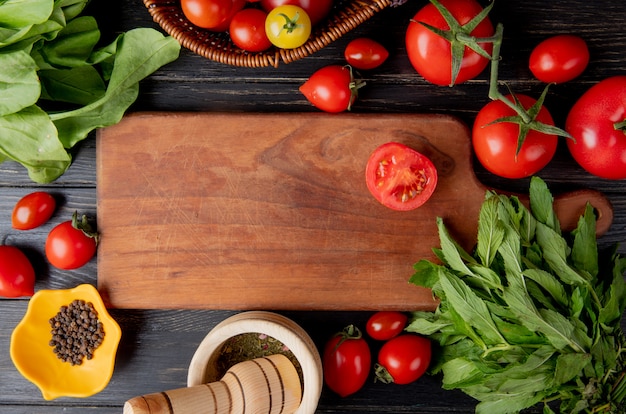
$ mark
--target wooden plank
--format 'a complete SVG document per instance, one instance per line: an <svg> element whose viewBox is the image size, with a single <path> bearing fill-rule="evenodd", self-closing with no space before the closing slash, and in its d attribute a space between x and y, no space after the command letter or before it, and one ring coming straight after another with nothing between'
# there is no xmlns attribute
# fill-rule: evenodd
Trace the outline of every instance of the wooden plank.
<svg viewBox="0 0 626 414"><path fill-rule="evenodd" d="M97 148L98 224L102 237L98 255L98 286L111 307L150 308L277 309L303 310L338 309L433 309L435 304L430 291L407 284L414 263L423 258L434 259L432 248L439 245L436 217L442 217L453 233L468 250L474 244L478 215L486 188L475 179L471 164L470 142L467 127L454 118L440 115L268 114L179 113L175 114L137 114L99 132ZM408 212L396 212L382 206L371 197L364 183L364 167L371 151L387 141L401 141L430 157L438 168L439 182L433 198L421 208ZM603 200L600 194L583 192L565 200L565 211L580 212L589 196Z"/></svg>

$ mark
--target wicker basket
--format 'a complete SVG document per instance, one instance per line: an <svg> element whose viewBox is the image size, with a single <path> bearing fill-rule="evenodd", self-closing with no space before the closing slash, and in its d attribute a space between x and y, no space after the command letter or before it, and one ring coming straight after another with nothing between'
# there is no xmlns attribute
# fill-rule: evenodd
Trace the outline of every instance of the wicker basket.
<svg viewBox="0 0 626 414"><path fill-rule="evenodd" d="M278 67L280 62L289 63L305 57L320 50L327 45L336 40L387 7L401 3L396 0L336 0L328 17L314 28L308 41L303 45L294 49L281 49L273 47L263 52L253 53L244 51L233 44L227 32L214 32L197 27L188 21L181 9L179 0L143 0L154 21L160 25L167 33L179 41L182 46L199 55L218 62L235 66L250 67L265 67L269 66Z"/></svg>

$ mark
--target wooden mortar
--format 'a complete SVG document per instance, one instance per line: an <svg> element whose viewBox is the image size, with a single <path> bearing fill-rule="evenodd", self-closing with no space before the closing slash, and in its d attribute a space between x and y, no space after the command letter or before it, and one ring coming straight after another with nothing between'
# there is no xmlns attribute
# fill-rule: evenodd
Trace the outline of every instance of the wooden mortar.
<svg viewBox="0 0 626 414"><path fill-rule="evenodd" d="M217 361L224 343L231 338L238 335L248 333L258 333L270 336L284 344L293 354L302 368L302 400L295 414L314 414L321 394L323 383L322 362L316 346L307 333L297 324L288 318L276 313L265 311L247 311L232 316L221 322L212 329L199 345L190 363L187 382L188 388L203 384L217 381L221 374L217 368Z"/></svg>

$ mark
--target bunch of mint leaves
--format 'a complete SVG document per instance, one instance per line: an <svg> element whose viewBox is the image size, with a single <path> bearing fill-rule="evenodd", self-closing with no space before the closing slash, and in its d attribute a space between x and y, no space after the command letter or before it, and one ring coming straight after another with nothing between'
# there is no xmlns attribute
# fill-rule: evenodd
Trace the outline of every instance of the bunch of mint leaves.
<svg viewBox="0 0 626 414"><path fill-rule="evenodd" d="M415 312L407 330L428 336L438 344L429 370L434 374L441 373L444 389L459 389L478 400L475 412L494 414L517 413L543 402L543 413L553 413L555 408L561 413L626 413L625 340L620 324L626 304L625 261L614 248L600 254L597 246L594 209L588 204L574 231L563 235L553 207L553 198L545 182L536 176L530 181L530 208L526 207L517 197L487 193L479 214L477 243L471 253L463 249L451 236L442 219L437 219L441 248L434 249L438 262L423 260L416 263L411 283L431 289L440 302L435 312Z"/></svg>
<svg viewBox="0 0 626 414"><path fill-rule="evenodd" d="M139 92L139 82L162 66L178 58L181 44L151 28L137 28L121 34L109 45L99 45L101 35L96 20L91 16L80 15L90 0L0 0L0 119L0 162L11 160L18 162L26 168L31 179L39 183L48 183L58 178L69 168L72 159L70 150L96 128L112 125L120 121L125 112L136 99Z"/></svg>

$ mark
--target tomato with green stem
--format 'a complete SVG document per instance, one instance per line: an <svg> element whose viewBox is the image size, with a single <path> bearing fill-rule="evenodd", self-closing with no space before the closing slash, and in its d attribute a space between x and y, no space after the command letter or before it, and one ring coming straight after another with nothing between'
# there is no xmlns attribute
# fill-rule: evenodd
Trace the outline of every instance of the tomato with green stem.
<svg viewBox="0 0 626 414"><path fill-rule="evenodd" d="M626 76L614 76L605 79L596 84L586 91L575 103L568 114L565 125L566 131L570 133L574 140L567 140L568 149L577 163L588 172L602 178L617 180L626 178Z"/></svg>
<svg viewBox="0 0 626 414"><path fill-rule="evenodd" d="M6 245L0 245L0 296L13 298L15 297L30 296L34 295L35 274L33 266L25 254L18 247Z"/></svg>
<svg viewBox="0 0 626 414"><path fill-rule="evenodd" d="M511 107L501 100L494 100L485 105L477 114L472 131L472 143L475 155L481 164L492 173L505 178L516 179L530 176L536 173L548 164L556 152L558 141L558 136L553 134L547 134L531 129ZM547 125L555 125L548 110L538 101L531 97L524 95L510 95L504 99L512 100L521 105L530 112L529 118L534 122L540 122ZM523 129L527 130L521 133Z"/></svg>
<svg viewBox="0 0 626 414"><path fill-rule="evenodd" d="M378 361L375 368L376 380L386 383L407 384L414 382L420 378L427 370L431 360L432 353L430 340L424 337L413 334L402 334L391 339L383 344L378 355Z"/></svg>
<svg viewBox="0 0 626 414"><path fill-rule="evenodd" d="M16 204L12 212L12 227L18 230L29 230L40 226L47 222L54 213L56 206L56 202L54 197L48 193L43 191L36 191L23 196Z"/></svg>
<svg viewBox="0 0 626 414"><path fill-rule="evenodd" d="M426 5L415 14L406 31L405 42L409 60L417 72L428 81L437 85L452 85L462 83L479 75L487 66L490 60L494 33L494 28L488 16L493 4L483 8L476 0L431 0L431 4Z"/></svg>
<svg viewBox="0 0 626 414"><path fill-rule="evenodd" d="M371 365L371 352L369 346L363 337L361 332L355 325L349 325L329 339L325 345L323 352L323 375L326 385L334 392L343 397L353 394L362 388L368 378Z"/></svg>
<svg viewBox="0 0 626 414"><path fill-rule="evenodd" d="M365 173L366 184L368 189L375 199L388 208L399 211L407 211L415 209L427 202L434 193L438 181L437 169L429 158L404 144L395 142L390 142L381 145L371 154L367 162Z"/></svg>
<svg viewBox="0 0 626 414"><path fill-rule="evenodd" d="M272 9L267 15L265 23L265 29L267 37L274 46L284 49L293 49L302 46L308 39L311 33L311 21L305 10L300 7L293 5L283 5Z"/></svg>
<svg viewBox="0 0 626 414"><path fill-rule="evenodd" d="M92 228L88 221L87 217L83 215L80 221L76 211L70 220L61 223L52 229L48 235L45 246L46 257L51 264L57 268L67 270L79 268L86 264L95 254L99 235Z"/></svg>
<svg viewBox="0 0 626 414"><path fill-rule="evenodd" d="M534 47L529 58L529 68L535 77L539 80L546 83L563 83L571 80L577 77L583 73L589 62L590 55L586 42L581 37L573 35L555 35L544 40Z"/></svg>
<svg viewBox="0 0 626 414"><path fill-rule="evenodd" d="M358 90L366 84L355 76L351 66L333 65L329 65L316 70L305 83L300 86L299 90L307 99L311 103L317 108L330 113L336 113L350 110L358 95Z"/></svg>

